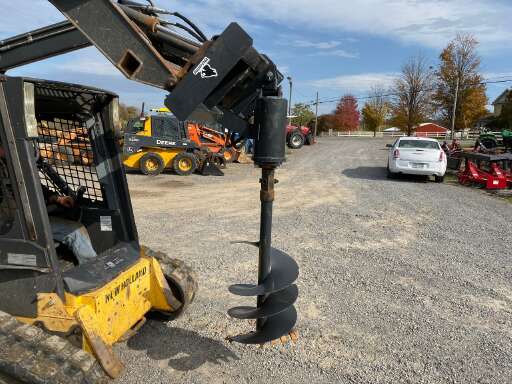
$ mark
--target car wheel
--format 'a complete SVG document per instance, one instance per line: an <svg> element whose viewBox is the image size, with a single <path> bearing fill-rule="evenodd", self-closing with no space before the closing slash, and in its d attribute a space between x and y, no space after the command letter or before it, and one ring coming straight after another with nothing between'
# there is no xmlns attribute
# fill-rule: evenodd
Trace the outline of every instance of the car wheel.
<svg viewBox="0 0 512 384"><path fill-rule="evenodd" d="M435 182L438 183L443 183L444 181L444 176L435 176Z"/></svg>

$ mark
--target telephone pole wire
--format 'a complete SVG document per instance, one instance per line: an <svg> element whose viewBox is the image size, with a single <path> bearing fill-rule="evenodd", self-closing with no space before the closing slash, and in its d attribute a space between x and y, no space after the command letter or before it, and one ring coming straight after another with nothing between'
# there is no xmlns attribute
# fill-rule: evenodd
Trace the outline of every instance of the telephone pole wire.
<svg viewBox="0 0 512 384"><path fill-rule="evenodd" d="M317 133L318 125L318 117L319 99L319 94L317 91L316 96L316 101L315 106L316 104L315 119L315 124L313 137L313 141L316 142Z"/></svg>

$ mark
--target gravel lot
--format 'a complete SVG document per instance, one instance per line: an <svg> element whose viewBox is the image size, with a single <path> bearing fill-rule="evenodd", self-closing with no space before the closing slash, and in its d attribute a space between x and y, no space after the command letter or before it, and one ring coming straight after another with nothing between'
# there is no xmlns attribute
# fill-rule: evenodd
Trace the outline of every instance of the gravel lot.
<svg viewBox="0 0 512 384"><path fill-rule="evenodd" d="M294 256L301 266L298 330L301 336L297 345L250 347L225 342L224 337L253 329L248 322L230 319L226 313L228 308L248 301L229 294L227 288L231 283L255 281L257 271L257 253L250 246L230 244L237 240L256 240L258 236L259 204L258 170L249 165L235 164L228 167L225 178L181 177L166 174L152 179L132 173L129 178L140 237L146 245L187 261L199 274L201 291L187 315L172 323L149 322L137 336L116 347L127 368L119 383L501 383L512 382L512 267L510 246L512 242L512 208L509 203L476 190L415 179L387 180L385 176L386 142L381 140L325 138L315 145L292 153L284 167L279 170L275 214L274 245Z"/></svg>

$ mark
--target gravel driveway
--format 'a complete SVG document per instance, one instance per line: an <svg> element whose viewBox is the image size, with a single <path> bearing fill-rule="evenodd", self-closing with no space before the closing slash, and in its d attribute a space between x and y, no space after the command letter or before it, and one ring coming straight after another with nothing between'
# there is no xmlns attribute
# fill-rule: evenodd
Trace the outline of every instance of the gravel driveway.
<svg viewBox="0 0 512 384"><path fill-rule="evenodd" d="M178 320L170 323L149 322L137 336L116 347L127 369L118 383L512 383L512 207L509 203L472 189L414 179L387 180L385 174L386 142L382 140L322 138L318 145L293 152L284 167L279 170L275 214L274 245L295 257L301 266L298 326L300 340L296 345L249 347L225 342L224 337L253 329L249 322L230 319L226 313L228 308L248 301L229 294L227 288L231 283L255 281L257 271L257 253L250 246L230 244L238 240L256 240L258 236L259 206L258 170L249 165L234 164L229 167L224 178L184 177L164 175L153 178L132 174L129 179L140 238L148 246L185 260L198 272L201 290L189 312Z"/></svg>

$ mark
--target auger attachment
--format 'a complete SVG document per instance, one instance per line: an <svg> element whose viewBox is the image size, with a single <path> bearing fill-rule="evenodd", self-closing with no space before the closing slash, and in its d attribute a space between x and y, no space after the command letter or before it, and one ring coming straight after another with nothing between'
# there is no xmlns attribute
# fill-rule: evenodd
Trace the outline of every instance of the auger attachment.
<svg viewBox="0 0 512 384"><path fill-rule="evenodd" d="M287 101L278 97L262 97L257 101L255 117L256 134L254 160L255 164L262 168L261 189L260 195L261 207L260 240L256 243L251 243L259 247L259 262L258 285L239 284L229 287L231 293L241 296L257 296L257 307L240 307L232 308L228 312L231 317L239 319L256 319L256 331L250 333L229 338L229 340L247 344L262 344L278 339L290 333L294 327L297 319L297 313L293 305L298 298L298 288L294 283L299 274L299 268L294 259L287 254L271 246L272 230L272 213L274 197L274 186L277 182L274 178L275 169L285 160L285 135Z"/></svg>

